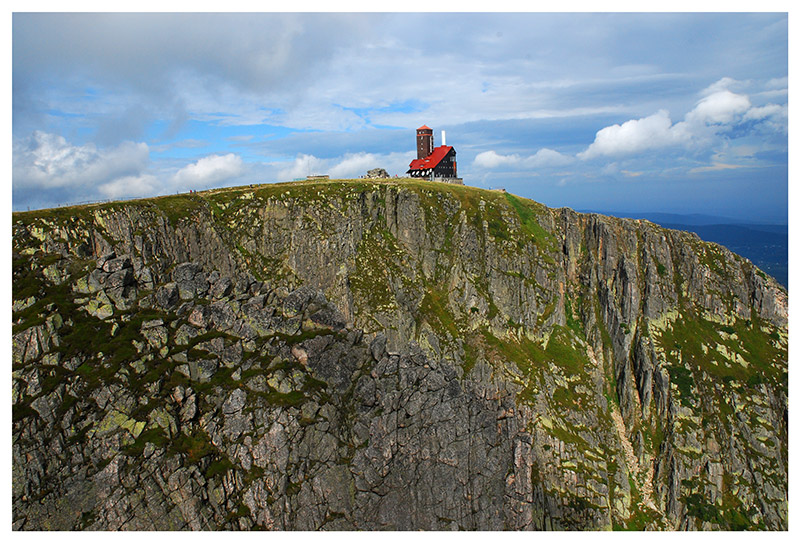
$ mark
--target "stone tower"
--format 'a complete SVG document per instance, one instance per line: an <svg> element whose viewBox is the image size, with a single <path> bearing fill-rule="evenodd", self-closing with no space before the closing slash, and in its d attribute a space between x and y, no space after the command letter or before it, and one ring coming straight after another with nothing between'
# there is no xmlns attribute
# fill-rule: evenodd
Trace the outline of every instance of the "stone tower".
<svg viewBox="0 0 800 543"><path fill-rule="evenodd" d="M433 130L425 125L417 129L417 159L423 159L429 156L433 151L434 147L433 134Z"/></svg>

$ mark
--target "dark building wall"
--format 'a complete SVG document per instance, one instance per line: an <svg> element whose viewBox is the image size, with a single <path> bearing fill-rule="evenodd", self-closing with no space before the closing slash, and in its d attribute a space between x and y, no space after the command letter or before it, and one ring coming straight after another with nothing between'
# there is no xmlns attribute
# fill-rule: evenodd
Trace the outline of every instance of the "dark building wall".
<svg viewBox="0 0 800 543"><path fill-rule="evenodd" d="M417 159L424 159L432 153L434 148L433 135L433 129L417 129Z"/></svg>
<svg viewBox="0 0 800 543"><path fill-rule="evenodd" d="M434 175L437 177L457 177L456 158L456 153L455 149L451 149L448 153L439 163L434 169Z"/></svg>

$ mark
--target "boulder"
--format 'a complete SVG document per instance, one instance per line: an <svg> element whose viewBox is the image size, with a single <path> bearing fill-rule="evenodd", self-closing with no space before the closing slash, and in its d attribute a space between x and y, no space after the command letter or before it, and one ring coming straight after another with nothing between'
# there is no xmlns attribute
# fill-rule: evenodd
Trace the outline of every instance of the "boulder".
<svg viewBox="0 0 800 543"><path fill-rule="evenodd" d="M181 300L190 300L197 296L204 296L208 291L209 285L201 266L195 263L189 262L177 265L173 272L173 279L177 286Z"/></svg>
<svg viewBox="0 0 800 543"><path fill-rule="evenodd" d="M375 168L368 171L366 175L367 178L388 178L390 177L388 173L385 169L381 168Z"/></svg>

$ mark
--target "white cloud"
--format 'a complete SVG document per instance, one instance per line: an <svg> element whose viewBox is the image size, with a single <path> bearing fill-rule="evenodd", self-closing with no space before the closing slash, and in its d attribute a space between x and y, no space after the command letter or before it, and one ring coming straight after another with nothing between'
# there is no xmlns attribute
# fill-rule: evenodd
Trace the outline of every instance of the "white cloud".
<svg viewBox="0 0 800 543"><path fill-rule="evenodd" d="M333 178L357 178L365 174L368 170L379 167L383 167L380 156L370 153L359 153L357 154L348 154L337 164L329 169L329 175Z"/></svg>
<svg viewBox="0 0 800 543"><path fill-rule="evenodd" d="M635 120L630 120L620 125L616 124L602 129L597 132L594 142L584 151L577 154L579 158L588 159L600 156L619 156L678 144L687 141L687 135L682 126L678 125L673 126L667 110L661 110L651 116Z"/></svg>
<svg viewBox="0 0 800 543"><path fill-rule="evenodd" d="M706 96L714 94L723 91L729 90L731 87L740 86L740 82L732 78L728 77L724 77L709 86L700 93L701 95Z"/></svg>
<svg viewBox="0 0 800 543"><path fill-rule="evenodd" d="M778 89L762 91L755 94L755 96L766 99L786 99L788 96L788 91L787 87L782 89Z"/></svg>
<svg viewBox="0 0 800 543"><path fill-rule="evenodd" d="M231 153L224 155L211 155L200 159L180 169L172 175L150 171L149 148L145 143L125 142L115 147L99 149L93 144L73 145L62 136L37 131L28 139L15 141L13 151L13 183L15 191L41 191L44 202L48 191L68 191L71 196L68 201L77 201L152 196L158 194L170 193L177 190L200 189L219 184L242 173L244 168L240 156Z"/></svg>
<svg viewBox="0 0 800 543"><path fill-rule="evenodd" d="M748 167L748 165L733 164L719 163L714 163L710 166L698 167L689 170L689 173L700 173L726 170L737 169L741 168Z"/></svg>
<svg viewBox="0 0 800 543"><path fill-rule="evenodd" d="M770 103L763 106L753 107L748 110L743 116L743 120L756 122L760 130L782 133L784 134L788 133L788 106Z"/></svg>
<svg viewBox="0 0 800 543"><path fill-rule="evenodd" d="M277 178L280 180L288 180L300 178L304 178L309 175L320 174L326 169L325 162L312 155L300 154L287 166L279 169Z"/></svg>
<svg viewBox="0 0 800 543"><path fill-rule="evenodd" d="M145 143L125 142L113 148L99 149L92 143L80 146L71 145L62 136L37 131L28 139L15 142L13 149L13 182L17 187L24 188L90 187L112 179L133 175L137 175L147 167L149 160L149 149Z"/></svg>
<svg viewBox="0 0 800 543"><path fill-rule="evenodd" d="M211 186L242 174L243 168L241 157L232 153L224 155L210 155L200 159L196 162L184 167L175 173L171 180L171 185L176 189L199 189Z"/></svg>
<svg viewBox="0 0 800 543"><path fill-rule="evenodd" d="M542 148L534 155L526 160L526 162L533 166L539 167L552 166L562 166L570 163L574 160L571 156L563 154L557 151L546 148Z"/></svg>
<svg viewBox="0 0 800 543"><path fill-rule="evenodd" d="M781 78L775 78L771 79L765 84L765 88L770 89L788 89L788 77L783 77Z"/></svg>
<svg viewBox="0 0 800 543"><path fill-rule="evenodd" d="M725 124L733 122L737 116L745 113L751 106L750 99L746 96L733 93L727 90L723 90L714 93L704 98L697 104L695 108L686 115L686 121L690 123L717 124Z"/></svg>
<svg viewBox="0 0 800 543"><path fill-rule="evenodd" d="M527 157L522 157L517 154L502 155L492 150L486 151L478 154L474 159L473 163L476 167L488 169L492 169L509 166L519 166L525 168L550 167L562 166L568 164L573 161L573 157L548 148L541 148L534 155Z"/></svg>
<svg viewBox="0 0 800 543"><path fill-rule="evenodd" d="M754 107L747 111L743 118L746 120L758 120L777 115L783 115L787 112L787 108L785 106L781 106L774 104L767 104L769 105L758 107Z"/></svg>
<svg viewBox="0 0 800 543"><path fill-rule="evenodd" d="M106 183L99 185L98 190L106 199L115 199L151 196L163 192L164 186L155 175L148 174L141 174L141 175L121 177Z"/></svg>
<svg viewBox="0 0 800 543"><path fill-rule="evenodd" d="M788 114L787 107L773 104L754 107L747 95L734 93L725 88L739 82L729 78L723 78L705 90L705 95L686 116L684 120L673 124L667 111L663 110L644 118L632 120L606 127L597 132L594 142L585 150L577 155L580 159L590 159L602 156L616 157L682 145L692 145L696 148L718 142L715 137L737 123L749 120L762 122L771 130L784 131Z"/></svg>
<svg viewBox="0 0 800 543"><path fill-rule="evenodd" d="M475 157L473 162L475 166L483 168L490 169L517 163L520 161L520 156L515 154L509 155L501 155L492 150L481 152Z"/></svg>
<svg viewBox="0 0 800 543"><path fill-rule="evenodd" d="M318 158L312 155L300 154L289 164L278 168L276 178L283 181L295 179L317 174L329 175L332 179L343 178L359 178L365 175L368 170L375 168L383 168L391 175L404 175L410 162L414 156L413 152L381 154L365 153L349 153L342 156L328 159Z"/></svg>

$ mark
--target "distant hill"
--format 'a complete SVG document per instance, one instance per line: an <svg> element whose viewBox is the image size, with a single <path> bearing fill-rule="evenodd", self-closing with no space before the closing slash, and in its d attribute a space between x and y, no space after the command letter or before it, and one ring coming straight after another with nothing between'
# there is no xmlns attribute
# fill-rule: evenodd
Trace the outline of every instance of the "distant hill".
<svg viewBox="0 0 800 543"><path fill-rule="evenodd" d="M778 225L764 222L748 221L744 221L740 219L716 215L696 214L685 214L654 212L618 211L596 210L577 210L583 213L597 213L622 218L645 219L658 224L669 223L698 226L724 224L735 224L744 225L756 228L785 227L785 225Z"/></svg>
<svg viewBox="0 0 800 543"><path fill-rule="evenodd" d="M694 225L662 223L664 227L695 232L703 240L717 243L749 259L760 268L771 275L781 284L788 287L788 227L781 225L764 225L764 229L759 225L726 224L706 225ZM783 233L767 230L771 227L777 230L782 229Z"/></svg>
<svg viewBox="0 0 800 543"><path fill-rule="evenodd" d="M779 224L765 224L742 222L731 218L698 214L685 214L616 212L597 211L600 213L625 218L637 218L646 219L667 228L695 232L702 240L717 243L749 259L760 268L771 275L781 284L788 287L788 226Z"/></svg>

